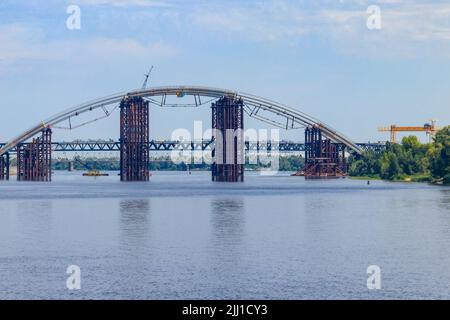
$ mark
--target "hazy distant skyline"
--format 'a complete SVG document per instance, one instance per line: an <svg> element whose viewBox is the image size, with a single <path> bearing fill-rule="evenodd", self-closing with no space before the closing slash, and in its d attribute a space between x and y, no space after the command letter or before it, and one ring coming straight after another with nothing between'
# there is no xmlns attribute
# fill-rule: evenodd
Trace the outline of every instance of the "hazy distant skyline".
<svg viewBox="0 0 450 320"><path fill-rule="evenodd" d="M152 64L155 68L150 81L153 86L183 84L202 85L235 89L272 99L298 109L326 122L356 141L387 140L389 135L376 132L378 127L391 124L406 125L421 125L431 118L437 119L440 126L450 124L450 3L446 1L357 0L281 1L205 1L89 0L70 1L2 0L0 4L0 140L5 141L50 115L91 99L140 87L145 73ZM194 120L204 120L206 125L210 123L210 112L207 107L200 110L169 110L151 109L151 138L169 138L172 130L182 127L192 129ZM118 138L118 120L116 115L109 119L70 133L55 130L55 140L78 138ZM81 7L81 30L68 30L66 26L67 8L71 3ZM381 8L382 30L369 30L366 25L368 5L377 5ZM283 136L296 140L303 140L303 132L297 131ZM245 126L266 126L249 120Z"/></svg>

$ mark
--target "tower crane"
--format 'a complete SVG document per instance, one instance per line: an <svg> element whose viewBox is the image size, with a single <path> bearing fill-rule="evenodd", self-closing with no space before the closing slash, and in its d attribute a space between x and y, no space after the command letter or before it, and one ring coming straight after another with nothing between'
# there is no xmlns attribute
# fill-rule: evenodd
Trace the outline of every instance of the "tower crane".
<svg viewBox="0 0 450 320"><path fill-rule="evenodd" d="M145 77L144 84L143 82L142 89L146 89L149 77L154 67L153 65L152 65L148 73L144 75Z"/></svg>

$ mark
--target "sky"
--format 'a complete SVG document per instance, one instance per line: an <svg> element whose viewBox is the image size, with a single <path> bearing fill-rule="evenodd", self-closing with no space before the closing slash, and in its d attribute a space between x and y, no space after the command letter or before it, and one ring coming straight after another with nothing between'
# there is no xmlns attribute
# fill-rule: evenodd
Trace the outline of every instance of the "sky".
<svg viewBox="0 0 450 320"><path fill-rule="evenodd" d="M6 141L51 115L89 100L141 87L145 74L151 65L155 67L150 79L150 86L175 85L201 85L238 90L271 99L309 114L332 126L357 142L388 140L388 133L378 133L377 127L393 124L418 126L435 118L440 126L450 124L450 1L382 0L269 0L265 1L207 0L0 0L0 141ZM204 121L206 130L210 122L210 108L192 109L165 109L154 107L150 113L151 136L155 139L168 139L177 127L192 130L195 119ZM118 114L114 113L110 118L72 131L54 130L54 140L119 138ZM81 13L80 29L68 30L66 22L70 15L66 12L69 5L78 5ZM366 12L372 4L380 9L380 29L368 28L367 22L373 12ZM282 138L303 141L303 131L281 132ZM246 118L245 127L264 128L268 126ZM78 121L89 120L97 114Z"/></svg>

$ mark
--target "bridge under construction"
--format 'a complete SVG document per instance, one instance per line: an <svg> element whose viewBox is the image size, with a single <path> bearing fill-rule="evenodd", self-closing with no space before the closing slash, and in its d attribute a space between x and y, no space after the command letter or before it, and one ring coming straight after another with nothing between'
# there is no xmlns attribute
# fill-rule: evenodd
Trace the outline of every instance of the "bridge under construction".
<svg viewBox="0 0 450 320"><path fill-rule="evenodd" d="M122 181L148 181L150 176L149 171L149 151L190 150L203 150L210 149L213 157L212 174L212 181L235 182L244 180L244 151L259 150L263 147L260 142L244 141L243 133L245 116L257 119L273 126L287 130L304 128L305 132L305 143L277 142L275 148L270 141L264 146L265 150L276 151L305 151L305 162L304 175L309 178L346 176L347 170L345 152L359 154L368 149L379 150L384 146L380 144L357 144L330 126L302 112L271 100L240 92L215 88L192 86L172 86L143 89L113 95L88 102L66 110L38 124L7 143L0 145L0 180L9 179L11 153L16 153L18 170L16 179L28 181L51 181L51 167L52 151L120 151L120 177ZM193 103L183 105L196 107L207 105L211 106L212 139L208 141L166 141L158 142L150 140L149 109L151 105L161 107L173 107L181 106L167 101L170 96L181 98L189 96L193 99ZM53 129L58 128L58 124L68 121L70 125L72 119L82 114L98 109L103 110L106 118L110 113L106 107L120 108L120 142L92 142L56 143L52 142Z"/></svg>

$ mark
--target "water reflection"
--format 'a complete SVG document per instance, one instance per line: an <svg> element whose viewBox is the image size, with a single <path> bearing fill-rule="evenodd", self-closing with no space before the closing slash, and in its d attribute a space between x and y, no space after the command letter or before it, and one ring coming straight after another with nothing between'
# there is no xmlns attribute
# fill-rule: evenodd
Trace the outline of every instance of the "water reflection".
<svg viewBox="0 0 450 320"><path fill-rule="evenodd" d="M213 228L214 241L218 244L227 246L239 244L242 240L244 235L245 220L244 211L245 208L243 199L213 199L211 203L211 221Z"/></svg>
<svg viewBox="0 0 450 320"><path fill-rule="evenodd" d="M134 249L142 247L148 238L150 207L150 201L147 199L125 199L120 201L119 205L120 211L120 219L121 241L122 245L129 249Z"/></svg>

